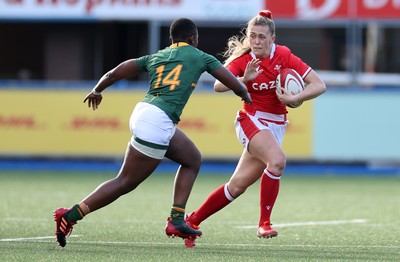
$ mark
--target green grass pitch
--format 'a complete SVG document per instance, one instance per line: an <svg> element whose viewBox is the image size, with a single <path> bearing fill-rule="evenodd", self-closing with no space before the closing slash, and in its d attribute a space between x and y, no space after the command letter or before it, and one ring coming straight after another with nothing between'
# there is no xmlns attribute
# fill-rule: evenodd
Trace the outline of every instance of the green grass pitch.
<svg viewBox="0 0 400 262"><path fill-rule="evenodd" d="M52 211L59 206L69 207L78 202L102 182L113 177L114 173L40 172L10 172L0 171L0 197L1 201L0 224L0 261L200 261L384 261L400 261L400 177L358 176L311 176L290 174L282 178L280 194L275 207L272 222L280 235L275 239L258 239L255 232L259 214L258 197L258 184L254 185L230 205L201 224L203 235L194 249L186 249L181 238L168 238L164 232L165 221L170 211L173 174L154 174L134 191L122 197L110 205L89 215L75 226L72 234L67 240L67 245L64 249L55 244ZM230 174L199 174L187 206L188 213L197 208L211 191L228 180Z"/></svg>

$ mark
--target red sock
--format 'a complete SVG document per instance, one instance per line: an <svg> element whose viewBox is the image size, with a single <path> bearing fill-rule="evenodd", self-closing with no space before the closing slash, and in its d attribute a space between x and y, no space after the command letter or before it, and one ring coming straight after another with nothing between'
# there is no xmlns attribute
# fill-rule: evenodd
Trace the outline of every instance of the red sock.
<svg viewBox="0 0 400 262"><path fill-rule="evenodd" d="M230 194L227 188L226 184L219 187L211 193L199 208L191 214L189 219L192 224L199 225L203 221L213 214L217 212L232 202L234 199Z"/></svg>
<svg viewBox="0 0 400 262"><path fill-rule="evenodd" d="M260 183L260 219L259 224L266 221L270 221L270 219L273 207L278 195L280 184L280 180L281 174L274 174L266 169L262 175Z"/></svg>

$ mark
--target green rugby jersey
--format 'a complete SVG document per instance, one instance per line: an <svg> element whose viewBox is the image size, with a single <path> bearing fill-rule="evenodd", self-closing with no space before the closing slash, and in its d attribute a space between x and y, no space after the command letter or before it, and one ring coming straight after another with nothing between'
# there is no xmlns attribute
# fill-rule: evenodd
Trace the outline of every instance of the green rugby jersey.
<svg viewBox="0 0 400 262"><path fill-rule="evenodd" d="M165 111L175 124L179 122L182 112L202 73L206 71L211 74L222 65L215 57L204 52L184 42L178 42L154 54L141 57L136 60L139 69L149 73L150 79L150 88L146 96L143 101L155 105Z"/></svg>

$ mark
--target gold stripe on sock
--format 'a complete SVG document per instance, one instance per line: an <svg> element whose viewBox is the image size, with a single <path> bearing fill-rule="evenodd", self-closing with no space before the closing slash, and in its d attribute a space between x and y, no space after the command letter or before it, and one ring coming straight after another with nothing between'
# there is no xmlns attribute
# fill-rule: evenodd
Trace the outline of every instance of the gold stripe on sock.
<svg viewBox="0 0 400 262"><path fill-rule="evenodd" d="M82 219L84 216L84 214L80 207L77 208L77 209Z"/></svg>
<svg viewBox="0 0 400 262"><path fill-rule="evenodd" d="M177 207L172 207L172 209L178 211L179 212L183 212L184 214L185 210L186 209Z"/></svg>
<svg viewBox="0 0 400 262"><path fill-rule="evenodd" d="M82 210L83 216L84 216L88 214L89 212L90 214L90 210L88 205L85 204L87 203L81 202L79 205L81 212Z"/></svg>

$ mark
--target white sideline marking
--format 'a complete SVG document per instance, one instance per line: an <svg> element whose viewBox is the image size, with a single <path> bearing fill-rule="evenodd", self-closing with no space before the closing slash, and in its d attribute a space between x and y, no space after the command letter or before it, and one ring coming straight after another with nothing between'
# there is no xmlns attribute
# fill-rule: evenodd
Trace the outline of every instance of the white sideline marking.
<svg viewBox="0 0 400 262"><path fill-rule="evenodd" d="M40 221L47 221L44 219L40 219L24 218L13 217L11 218L4 218L1 220L14 222L27 221L35 221L33 220Z"/></svg>
<svg viewBox="0 0 400 262"><path fill-rule="evenodd" d="M352 246L346 245L335 245L301 244L256 244L228 243L224 244L212 243L206 243L196 242L196 244L201 244L201 246L223 246L246 247L252 247L256 246L261 247L308 247L313 248L317 247L320 248L387 248L400 249L400 246L384 246L374 245L370 246L364 245L356 245ZM183 245L183 242L176 243L154 242L120 242L98 241L81 241L78 243L95 244L99 244L130 245L148 246L156 245Z"/></svg>
<svg viewBox="0 0 400 262"><path fill-rule="evenodd" d="M351 223L365 223L369 220L365 219L353 219L351 220L339 220L327 221L323 221L315 222L317 221L305 222L284 223L280 224L274 224L274 227L280 227L303 226L326 225L348 224ZM18 238L16 238L0 239L0 242L14 242L23 241L36 240L55 239L55 236L42 236L40 237ZM95 243L106 243L113 244L111 243L122 244L130 244L134 243L139 244L136 242L92 242ZM245 229L250 229L257 228L257 226L236 226L236 228ZM78 237L81 235L72 235L69 237ZM142 243L145 244L150 244L150 241L149 243L145 242ZM158 243L152 243L155 244L160 244Z"/></svg>
<svg viewBox="0 0 400 262"><path fill-rule="evenodd" d="M37 237L21 238L16 238L0 239L0 242L16 242L21 241L36 240L53 239L57 238L55 236L55 235L53 236L45 236ZM78 237L81 235L72 235L68 237Z"/></svg>
<svg viewBox="0 0 400 262"><path fill-rule="evenodd" d="M360 249L375 248L400 249L400 246L385 246L373 245L369 246L365 245L355 245L351 246L347 245L333 245L293 244L255 244L253 243L249 244L239 243L228 243L224 244L212 243L202 243L196 242L202 246L216 246L239 247L255 247L253 246L262 247L290 247L313 248L362 248ZM147 246L162 245L166 246L177 245L183 245L183 242L172 242L168 243L162 242L140 242L104 241L79 241L79 244L94 244L117 245L126 245ZM44 241L47 239L55 239L55 236L43 236L41 237L18 238L0 239L0 242L13 242L24 241L41 242L45 242L47 243L51 241ZM72 235L69 237L79 237L83 235Z"/></svg>
<svg viewBox="0 0 400 262"><path fill-rule="evenodd" d="M247 244L243 243L228 243L224 244L212 243L206 243L196 242L202 246L216 246L239 247L273 247L277 248L280 247L285 248L289 247L312 248L359 248L363 249L374 248L400 249L400 246L390 246L370 245L372 246L364 245L352 245L354 246L346 245L329 245L307 244L257 244L251 243ZM183 242L173 242L169 243L161 242L140 242L106 241L79 241L79 244L92 244L102 245L100 244L109 245L123 245L144 246L148 246L161 245L168 246L183 245ZM39 240L37 242L44 242L48 243L50 241L44 241L44 239L53 238L53 236L45 236L47 237L27 238L22 238L25 240ZM0 239L0 241L6 242L21 241L23 240L9 239Z"/></svg>
<svg viewBox="0 0 400 262"><path fill-rule="evenodd" d="M301 226L305 226L324 225L335 225L340 224L359 223L365 223L369 220L365 219L353 219L351 220L341 220L325 221L321 221L301 222L287 223L277 224L273 224L273 227L284 227ZM256 228L259 226L236 226L236 228L248 229L252 228Z"/></svg>

